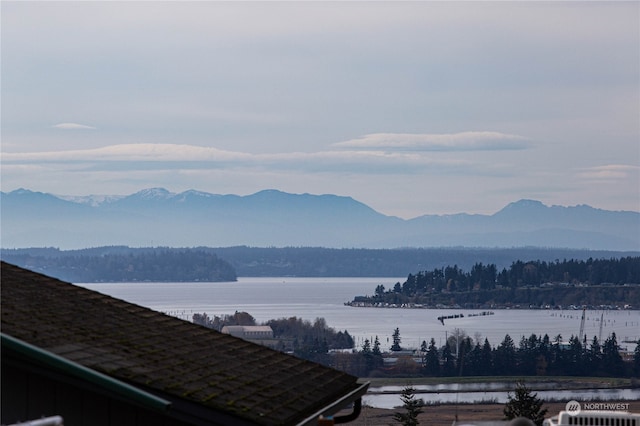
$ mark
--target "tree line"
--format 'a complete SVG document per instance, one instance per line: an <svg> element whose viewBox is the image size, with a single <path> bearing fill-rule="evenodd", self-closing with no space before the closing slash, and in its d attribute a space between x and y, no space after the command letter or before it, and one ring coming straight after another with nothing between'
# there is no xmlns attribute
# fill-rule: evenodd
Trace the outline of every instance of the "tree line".
<svg viewBox="0 0 640 426"><path fill-rule="evenodd" d="M330 350L350 349L354 348L354 340L348 331L337 331L333 328L328 326L324 318L316 318L313 322L296 317L269 320L260 325L270 326L274 334L274 339L279 341L277 348L282 351L291 352L298 357L327 365L331 364ZM242 325L253 326L258 325L254 317L245 312L236 312L232 315L214 315L212 319L205 313L201 314L197 313L193 315L192 322L220 331L226 325Z"/></svg>
<svg viewBox="0 0 640 426"><path fill-rule="evenodd" d="M195 249L148 249L150 250L130 251L115 250L99 255L78 255L56 256L33 255L26 253L7 256L3 251L3 258L8 262L70 282L133 282L137 281L160 282L186 282L203 281L208 282L237 281L236 270L226 261L221 259L213 252Z"/></svg>
<svg viewBox="0 0 640 426"><path fill-rule="evenodd" d="M383 348L377 335L373 340L365 339L360 348L354 348L354 340L347 330L338 331L328 326L324 318L318 318L313 322L295 317L270 320L261 324L270 326L274 333L274 338L280 341L279 350L292 352L295 356L323 364L360 377L375 376L380 377L389 376L406 377L415 376L438 377L469 376L579 376L640 377L640 340L636 346L633 358L626 360L621 356L616 334L612 333L602 342L595 336L588 341L585 334L582 340L573 334L566 342L560 334L551 339L547 334L522 336L517 345L508 333L499 345L493 347L487 339L471 339L463 330L455 329L443 346L438 347L434 338L423 341L418 351L406 350L402 346L402 338L398 327L393 331L391 347ZM193 315L192 322L220 331L226 325L258 325L254 317L245 312L235 312L234 314L209 317L206 313Z"/></svg>
<svg viewBox="0 0 640 426"><path fill-rule="evenodd" d="M616 258L639 254L629 252L529 247L511 248L480 248L446 247L385 249L372 249L358 248L340 249L316 247L257 247L237 246L233 247L196 247L197 250L214 253L231 264L239 276L290 276L323 277L404 277L408 271L429 270L435 268L443 268L454 264L463 269L469 270L478 262L485 264L495 264L498 271L519 259L539 259L549 262L560 259ZM27 254L33 257L43 257L51 259L66 257L98 257L107 254L135 254L157 250L184 250L184 249L164 247L149 247L133 248L125 246L106 246L72 250L61 250L53 247L43 248L1 249L2 260L22 266L16 259Z"/></svg>
<svg viewBox="0 0 640 426"><path fill-rule="evenodd" d="M409 296L421 291L470 291L476 289L490 290L499 286L505 288L516 288L524 286L538 287L546 283L562 283L573 284L582 283L594 285L606 284L621 285L631 283L640 283L640 257L623 257L616 259L609 259L567 260L551 262L537 260L525 262L520 260L514 261L508 269L504 268L499 271L495 264L475 263L470 271L466 272L454 265L408 275L407 280L401 285L396 286L393 290Z"/></svg>
<svg viewBox="0 0 640 426"><path fill-rule="evenodd" d="M569 301L583 300L584 304L637 303L640 299L640 257L624 257L616 259L558 260L553 262L541 261L514 261L509 268L498 269L495 264L475 263L468 273L456 265L409 274L404 283L397 282L393 288L386 288L379 284L371 297L357 297L356 301L399 304L406 303L416 303L433 304L447 302L453 297L457 304L481 305L487 303L520 303L538 305L545 303L552 305L565 304ZM590 291L590 287L600 287L595 291Z"/></svg>
<svg viewBox="0 0 640 426"><path fill-rule="evenodd" d="M422 360L421 365L425 374L434 376L439 375L468 375L472 376L493 375L512 375L535 376L560 375L579 376L604 376L621 377L630 372L620 354L616 335L613 333L601 344L594 335L592 342L587 342L586 336L582 342L577 336L571 336L569 343L565 345L560 334L551 340L548 335L540 336L533 334L527 338L523 336L517 346L508 334L496 348L492 347L486 338L483 343L475 342L469 337L459 338L454 349L451 340L440 352L436 347L434 339L431 339L428 345L424 341L421 348Z"/></svg>
<svg viewBox="0 0 640 426"><path fill-rule="evenodd" d="M560 334L552 339L547 335L542 336L534 334L528 337L523 336L518 344L507 334L498 346L493 347L486 338L482 341L473 339L460 330L456 330L442 347L437 347L435 339L431 338L429 342L423 341L420 349L414 353L403 351L400 345L401 339L399 329L394 330L391 353L396 363L386 365L377 337L372 347L368 338L349 364L342 359L341 367L348 366L353 374L364 376L429 376L433 377L470 376L575 376L640 377L640 340L637 344L632 360L625 361L620 353L617 337L614 332L601 343L595 335L589 342L585 336L582 340L572 335L567 343Z"/></svg>

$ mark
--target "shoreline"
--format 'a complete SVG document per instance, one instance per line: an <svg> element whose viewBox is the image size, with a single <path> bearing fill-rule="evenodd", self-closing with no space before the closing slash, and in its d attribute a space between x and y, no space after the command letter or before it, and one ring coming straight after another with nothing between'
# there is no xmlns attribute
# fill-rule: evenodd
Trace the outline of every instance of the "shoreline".
<svg viewBox="0 0 640 426"><path fill-rule="evenodd" d="M489 305L481 304L475 304L455 305L435 304L437 305L409 302L399 303L377 302L358 300L357 299L367 296L356 296L352 301L344 302L344 306L359 308L386 309L414 309L437 310L460 310L483 311L479 314L472 314L467 316L474 317L490 316L496 314L491 310L535 310L555 312L562 312L566 311L571 312L575 311L579 312L585 309L589 311L633 311L640 310L640 306L635 307L630 305L621 306L617 305L597 305L577 306L571 305L567 306L555 305L536 306L531 304L527 305L522 303L512 305L504 304L493 304ZM454 319L463 318L464 315L458 317L450 316L442 319Z"/></svg>
<svg viewBox="0 0 640 426"><path fill-rule="evenodd" d="M363 383L368 381L371 388L386 386L396 386L403 387L409 385L415 386L422 385L463 384L496 383L511 383L522 382L526 383L528 388L535 391L545 389L536 387L536 384L545 384L552 383L561 385L556 389L563 390L606 388L634 388L639 386L633 383L638 379L615 377L554 376L473 376L461 377L455 376L453 377L383 377L373 378L362 377L359 381Z"/></svg>

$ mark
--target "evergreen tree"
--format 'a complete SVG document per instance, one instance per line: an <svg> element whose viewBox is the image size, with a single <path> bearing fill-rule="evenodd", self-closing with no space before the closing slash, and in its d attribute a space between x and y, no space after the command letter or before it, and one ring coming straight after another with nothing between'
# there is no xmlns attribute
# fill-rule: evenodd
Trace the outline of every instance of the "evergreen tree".
<svg viewBox="0 0 640 426"><path fill-rule="evenodd" d="M396 328L393 333L392 337L393 339L393 343L390 349L393 351L401 351L402 347L400 346L401 340L399 328Z"/></svg>
<svg viewBox="0 0 640 426"><path fill-rule="evenodd" d="M421 356L421 366L423 370L424 370L426 363L426 356L428 349L428 347L426 341L423 340L421 344L420 350Z"/></svg>
<svg viewBox="0 0 640 426"><path fill-rule="evenodd" d="M445 343L442 354L442 359L443 363L441 371L443 376L453 376L455 373L455 364L454 362L455 358L450 349L449 345Z"/></svg>
<svg viewBox="0 0 640 426"><path fill-rule="evenodd" d="M602 354L600 342L596 336L594 336L589 349L587 356L587 366L588 370L591 375L596 375L601 370L602 358Z"/></svg>
<svg viewBox="0 0 640 426"><path fill-rule="evenodd" d="M469 354L472 350L472 345L470 337L466 337L461 341L459 343L457 360L456 364L457 374L458 376L462 376L468 374L466 370L468 361L467 359Z"/></svg>
<svg viewBox="0 0 640 426"><path fill-rule="evenodd" d="M379 368L383 366L384 362L382 353L380 349L380 342L378 336L376 335L374 340L373 349L372 347L373 364L373 368Z"/></svg>
<svg viewBox="0 0 640 426"><path fill-rule="evenodd" d="M624 363L619 352L619 347L617 343L617 338L615 333L612 333L605 341L602 348L602 356L603 370L607 373L617 377L622 375L624 372Z"/></svg>
<svg viewBox="0 0 640 426"><path fill-rule="evenodd" d="M369 375L369 373L373 370L374 362L373 354L370 343L369 339L365 339L362 347L361 354L364 360L365 368L365 375Z"/></svg>
<svg viewBox="0 0 640 426"><path fill-rule="evenodd" d="M571 336L569 343L568 356L568 365L567 374L572 375L582 375L582 357L583 353L582 349L582 345L578 336Z"/></svg>
<svg viewBox="0 0 640 426"><path fill-rule="evenodd" d="M438 351L436 345L434 338L431 338L425 357L425 361L424 366L425 374L429 376L438 376L440 373L440 363Z"/></svg>
<svg viewBox="0 0 640 426"><path fill-rule="evenodd" d="M474 347L466 356L464 371L464 374L468 376L475 376L482 375L481 360L481 355L482 349L478 341Z"/></svg>
<svg viewBox="0 0 640 426"><path fill-rule="evenodd" d="M382 355L380 349L380 343L377 334L374 340L374 344L372 350L372 354L373 352L374 356L380 356Z"/></svg>
<svg viewBox="0 0 640 426"><path fill-rule="evenodd" d="M537 369L537 375L547 375L547 367L549 367L552 359L551 344L548 334L545 334L540 341L538 350L539 356L538 366L544 365L544 371L540 368Z"/></svg>
<svg viewBox="0 0 640 426"><path fill-rule="evenodd" d="M526 375L535 375L536 373L538 348L539 346L537 337L534 333L528 339L522 336L517 355L518 364L519 368L518 369L521 374Z"/></svg>
<svg viewBox="0 0 640 426"><path fill-rule="evenodd" d="M560 375L565 374L566 368L566 358L565 353L566 351L562 349L563 339L561 333L555 336L553 343L550 348L551 356L551 367L553 371L553 374Z"/></svg>
<svg viewBox="0 0 640 426"><path fill-rule="evenodd" d="M543 401L537 397L537 394L531 392L531 390L527 388L523 382L518 382L513 396L509 393L507 402L505 405L503 412L506 419L509 420L520 417L524 417L530 419L538 426L542 426L545 416L548 410L542 408Z"/></svg>
<svg viewBox="0 0 640 426"><path fill-rule="evenodd" d="M493 353L492 348L487 338L486 337L481 350L480 359L479 369L481 375L489 375L493 374L494 369L493 362Z"/></svg>
<svg viewBox="0 0 640 426"><path fill-rule="evenodd" d="M499 367L503 374L510 375L515 374L517 365L516 351L514 343L509 334L506 334L504 339L496 349L494 359L495 365Z"/></svg>
<svg viewBox="0 0 640 426"><path fill-rule="evenodd" d="M403 403L403 408L407 411L403 413L395 412L393 419L404 426L415 426L419 425L418 416L422 412L423 400L415 398L415 389L410 385L404 388L401 393L401 399Z"/></svg>

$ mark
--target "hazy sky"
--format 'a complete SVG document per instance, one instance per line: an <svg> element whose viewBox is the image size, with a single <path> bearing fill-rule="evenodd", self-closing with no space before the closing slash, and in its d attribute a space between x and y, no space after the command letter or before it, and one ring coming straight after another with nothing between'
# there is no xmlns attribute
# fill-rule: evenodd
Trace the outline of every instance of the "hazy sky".
<svg viewBox="0 0 640 426"><path fill-rule="evenodd" d="M148 187L164 187L174 192L193 189L222 194L248 194L269 188L296 193L349 195L383 213L403 217L460 212L493 213L508 203L525 197L559 205L587 204L604 209L640 211L640 2L318 2L138 2L1 2L2 45L2 191L24 188L59 194L128 194Z"/></svg>

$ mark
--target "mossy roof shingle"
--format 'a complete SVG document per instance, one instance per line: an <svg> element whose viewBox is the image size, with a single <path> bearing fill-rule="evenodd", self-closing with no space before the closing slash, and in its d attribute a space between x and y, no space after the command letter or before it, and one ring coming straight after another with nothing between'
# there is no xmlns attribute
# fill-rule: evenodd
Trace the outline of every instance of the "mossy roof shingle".
<svg viewBox="0 0 640 426"><path fill-rule="evenodd" d="M133 304L2 262L1 277L1 302L2 332L57 355L120 380L192 402L260 424L294 424L358 388L357 378L330 368L300 359L260 346Z"/></svg>

